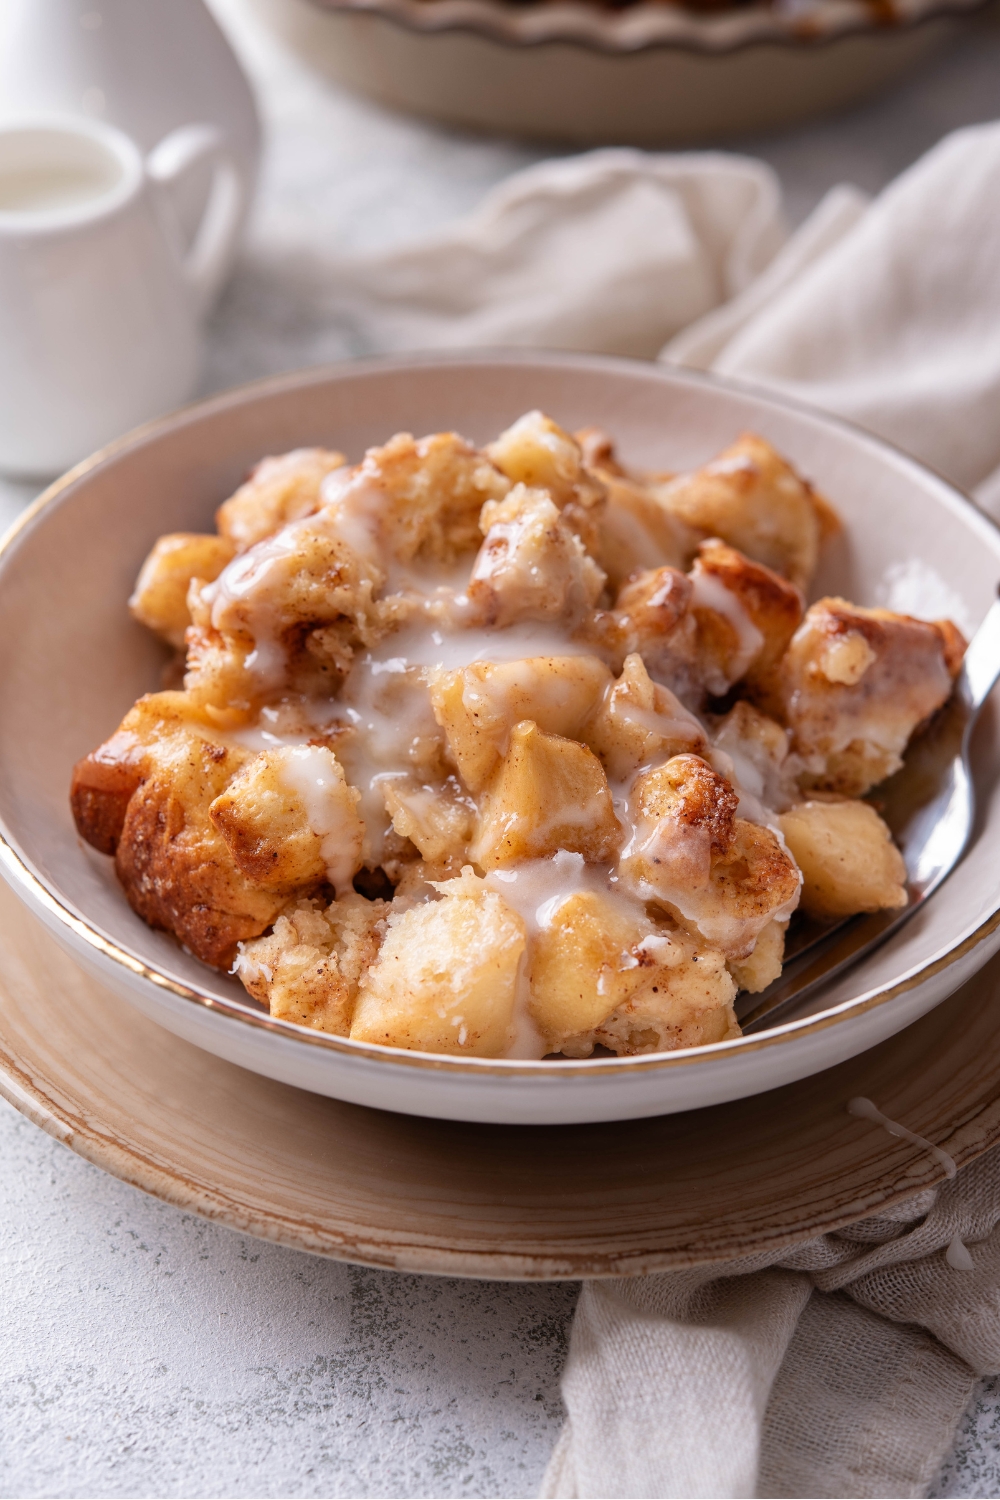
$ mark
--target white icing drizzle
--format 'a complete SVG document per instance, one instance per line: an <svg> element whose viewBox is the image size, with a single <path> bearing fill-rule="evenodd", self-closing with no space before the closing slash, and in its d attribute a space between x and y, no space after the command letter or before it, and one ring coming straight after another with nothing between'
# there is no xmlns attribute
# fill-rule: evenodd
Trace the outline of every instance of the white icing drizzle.
<svg viewBox="0 0 1000 1500"><path fill-rule="evenodd" d="M609 893L606 866L588 865L581 854L561 850L549 858L524 861L508 868L491 871L485 877L487 885L501 895L506 904L518 913L525 923L529 938L550 925L555 912L570 895L589 890L606 897Z"/></svg>
<svg viewBox="0 0 1000 1500"><path fill-rule="evenodd" d="M946 1176L950 1179L957 1175L957 1165L951 1156L928 1140L889 1118L881 1112L871 1100L861 1095L850 1100L846 1106L847 1112L853 1116L866 1119L881 1126L892 1136L906 1140L921 1147L943 1166Z"/></svg>
<svg viewBox="0 0 1000 1500"><path fill-rule="evenodd" d="M344 467L325 477L320 510L290 523L233 561L203 594L215 628L252 635L255 647L245 663L265 695L277 696L287 672L279 607L287 577L310 534L340 543L373 584L375 596L404 595L397 616L408 621L354 661L338 697L264 707L255 724L224 736L233 743L255 751L289 747L284 775L302 802L337 894L351 887L356 846L344 836L343 788L318 740L328 739L351 787L361 793L357 809L366 829L362 860L372 866L387 860L385 840L391 825L383 797L386 781L406 776L413 796L431 796L443 771L435 758L443 737L430 708L429 673L480 663L524 663L524 674L514 671L476 706L506 723L514 713L521 675L530 674L532 658L593 657L594 646L573 640L571 610L563 621L517 621L501 628L482 628L466 594L476 559L471 554L453 564L402 562L392 554L386 521L390 496L376 473ZM657 854L656 888L628 878L613 864L587 865L581 855L564 852L487 874L486 881L525 921L530 942L571 894L590 890L641 917L649 900L665 901L708 942L732 956L748 953L766 922L788 919L799 896L759 918L731 915L710 881L711 851L708 832L680 824L637 825L632 805L633 775L610 786L616 814L622 826L623 860L634 853ZM613 715L647 734L643 771L662 763L679 744L705 756L732 783L740 798L738 815L776 830L777 775L739 741L712 750L702 721L676 701L663 713L631 702L621 693ZM744 673L764 641L740 600L718 577L696 564L692 573L693 605L724 617L738 641L725 681L708 682L710 692L723 692ZM526 957L521 964L510 1057L542 1057L546 1045L531 1020ZM554 679L538 701L557 718L572 708L568 686ZM580 826L590 826L592 808L576 808ZM561 725L548 732L578 734L578 727ZM670 941L654 934L646 946Z"/></svg>
<svg viewBox="0 0 1000 1500"><path fill-rule="evenodd" d="M764 644L764 636L750 618L741 601L722 582L719 578L696 565L690 576L692 584L692 608L711 610L720 615L731 625L737 637L737 654L728 669L724 683L720 677L720 684L709 682L710 692L724 693L732 683L742 677Z"/></svg>
<svg viewBox="0 0 1000 1500"><path fill-rule="evenodd" d="M321 841L321 856L326 867L328 880L339 896L351 890L356 864L357 845L345 830L345 813L350 807L342 778L332 764L329 750L316 746L300 745L291 748L281 764L281 773L286 786L305 806L307 820L312 831Z"/></svg>
<svg viewBox="0 0 1000 1500"><path fill-rule="evenodd" d="M246 981L253 982L263 977L270 984L273 979L273 970L271 966L251 958L243 949L243 944L240 943L236 957L229 973L237 976Z"/></svg>
<svg viewBox="0 0 1000 1500"><path fill-rule="evenodd" d="M592 647L575 641L560 629L535 622L522 622L500 629L450 627L446 620L438 620L430 630L424 622L399 630L372 652L372 658L379 659L385 654L403 658L411 664L450 670L479 662L509 662L533 657L593 655Z"/></svg>
<svg viewBox="0 0 1000 1500"><path fill-rule="evenodd" d="M386 492L375 477L361 468L342 467L329 473L321 483L320 493L324 516L347 545L360 557L376 565L384 564L379 545L381 520L386 510Z"/></svg>
<svg viewBox="0 0 1000 1500"><path fill-rule="evenodd" d="M377 864L382 860L384 838L390 824L381 787L386 779L413 774L422 742L439 740L440 733L432 714L425 671L404 657L370 653L355 662L337 706L341 722L353 731L337 744L337 753L349 780L362 794L358 809L367 829L365 860Z"/></svg>
<svg viewBox="0 0 1000 1500"><path fill-rule="evenodd" d="M648 709L621 697L615 704L614 711L615 717L625 725L635 725L650 734L669 740L685 743L693 753L703 753L706 739L704 725L678 701L672 712L660 712L654 709Z"/></svg>
<svg viewBox="0 0 1000 1500"><path fill-rule="evenodd" d="M965 1272L972 1272L976 1269L971 1254L957 1232L950 1242L945 1253L946 1262L953 1268Z"/></svg>
<svg viewBox="0 0 1000 1500"><path fill-rule="evenodd" d="M507 869L490 871L485 878L487 886L496 892L524 921L528 943L520 965L514 1015L514 1038L504 1055L509 1058L540 1059L548 1050L531 1017L527 954L533 937L551 925L556 912L569 897L583 891L590 891L627 909L633 915L642 915L643 907L619 891L613 881L609 885L609 871L605 865L588 865L581 854L560 851L548 858L525 861ZM655 935L645 940L647 946L655 945Z"/></svg>

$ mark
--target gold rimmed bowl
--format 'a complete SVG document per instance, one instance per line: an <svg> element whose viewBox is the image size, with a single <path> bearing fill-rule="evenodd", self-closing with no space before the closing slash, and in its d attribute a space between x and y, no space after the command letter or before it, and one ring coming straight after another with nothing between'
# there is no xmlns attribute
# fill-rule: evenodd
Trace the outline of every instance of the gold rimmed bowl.
<svg viewBox="0 0 1000 1500"><path fill-rule="evenodd" d="M238 982L208 969L130 911L108 861L84 845L75 832L67 798L72 765L113 729L137 696L158 686L162 649L128 615L125 602L142 559L161 532L209 529L214 510L261 455L313 444L336 448L354 458L398 429L421 433L450 428L484 442L530 406L542 407L569 429L597 423L615 434L626 462L676 470L702 462L748 427L762 433L823 489L841 513L846 528L825 556L814 590L934 616L949 613L970 633L988 611L1000 572L1000 533L952 486L904 455L852 427L770 395L698 375L615 359L513 353L364 362L264 381L189 408L124 438L58 480L7 536L0 557L0 873L80 963L154 1020L200 1047L259 1073L331 1097L407 1113L466 1120L545 1124L632 1118L680 1111L753 1095L831 1067L885 1040L928 1011L972 975L1000 945L1000 881L992 852L1000 832L1000 716L991 700L977 727L973 749L978 815L971 847L948 881L897 935L807 1003L806 1013L749 1038L649 1057L531 1062L438 1056L363 1044L272 1020L250 1001Z"/></svg>

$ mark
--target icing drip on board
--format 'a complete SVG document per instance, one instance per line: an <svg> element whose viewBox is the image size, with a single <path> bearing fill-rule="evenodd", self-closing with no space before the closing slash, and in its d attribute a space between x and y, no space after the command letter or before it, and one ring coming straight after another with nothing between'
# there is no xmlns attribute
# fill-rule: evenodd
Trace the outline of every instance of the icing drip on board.
<svg viewBox="0 0 1000 1500"><path fill-rule="evenodd" d="M970 1253L957 1232L953 1237L945 1253L946 1261L952 1268L966 1272L973 1272L976 1268Z"/></svg>
<svg viewBox="0 0 1000 1500"><path fill-rule="evenodd" d="M946 1176L951 1179L957 1175L957 1167L954 1158L925 1138L892 1120L881 1112L869 1098L859 1096L850 1100L846 1106L847 1112L853 1116L866 1119L881 1126L892 1136L909 1141L925 1150L944 1168Z"/></svg>

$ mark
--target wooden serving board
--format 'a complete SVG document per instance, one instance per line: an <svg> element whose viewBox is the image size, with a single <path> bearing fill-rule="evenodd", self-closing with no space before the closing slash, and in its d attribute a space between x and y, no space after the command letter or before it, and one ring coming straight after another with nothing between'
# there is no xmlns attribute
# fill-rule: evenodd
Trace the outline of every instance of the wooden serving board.
<svg viewBox="0 0 1000 1500"><path fill-rule="evenodd" d="M517 1127L459 1124L384 1113L301 1092L220 1060L159 1028L83 972L4 886L0 885L0 1094L88 1160L161 1199L232 1227L295 1248L399 1270L483 1277L552 1279L631 1274L714 1261L797 1242L851 1222L942 1178L942 1167L922 1150L846 1113L846 1101L859 1094L965 1163L1000 1139L1000 958L994 959L963 989L905 1032L848 1063L765 1095L686 1114L596 1126Z"/></svg>

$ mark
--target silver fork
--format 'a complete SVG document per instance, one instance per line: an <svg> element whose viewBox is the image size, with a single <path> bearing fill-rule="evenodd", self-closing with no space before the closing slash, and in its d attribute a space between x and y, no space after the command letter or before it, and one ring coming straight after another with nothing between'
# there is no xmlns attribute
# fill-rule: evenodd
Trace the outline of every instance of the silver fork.
<svg viewBox="0 0 1000 1500"><path fill-rule="evenodd" d="M969 743L976 719L1000 674L1000 598L992 606L969 645L950 700L923 735L910 746L904 767L878 790L879 807L902 852L908 875L909 905L903 909L858 916L829 927L802 918L787 949L783 974L761 994L741 996L736 1011L744 1033L761 1031L774 1023L777 1013L799 1003L854 964L897 931L946 879L966 851L974 823L975 797L969 762Z"/></svg>

